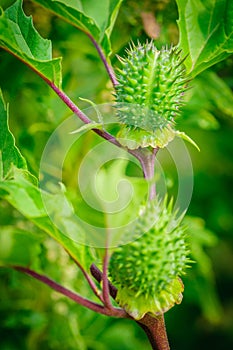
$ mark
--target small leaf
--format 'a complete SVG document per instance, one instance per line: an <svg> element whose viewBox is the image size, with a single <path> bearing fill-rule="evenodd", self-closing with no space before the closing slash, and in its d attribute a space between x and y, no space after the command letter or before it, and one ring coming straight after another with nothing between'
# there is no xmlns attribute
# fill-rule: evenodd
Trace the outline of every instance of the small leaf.
<svg viewBox="0 0 233 350"><path fill-rule="evenodd" d="M40 75L44 80L49 81L60 87L61 85L61 58L52 59L52 50L51 41L42 38L33 26L32 19L24 14L22 7L22 0L18 0L4 12L0 9L0 47L11 53L26 64Z"/></svg>
<svg viewBox="0 0 233 350"><path fill-rule="evenodd" d="M0 181L4 179L9 173L12 166L12 164L19 168L27 169L25 158L24 158L15 144L15 140L13 135L9 129L8 122L8 114L7 107L5 106L2 94L0 89Z"/></svg>
<svg viewBox="0 0 233 350"><path fill-rule="evenodd" d="M71 132L70 133L70 134L74 134L79 133L83 131L87 131L95 129L97 129L101 130L103 127L104 126L100 123L90 123L86 124L75 130Z"/></svg>
<svg viewBox="0 0 233 350"><path fill-rule="evenodd" d="M32 0L41 5L52 12L68 22L74 26L80 29L87 34L93 38L97 43L101 45L107 56L110 55L111 51L110 37L122 0L104 0L100 1L92 0L87 1L83 0L76 1L72 0Z"/></svg>
<svg viewBox="0 0 233 350"><path fill-rule="evenodd" d="M185 133L184 132L176 131L175 133L177 134L175 135L181 138L186 141L187 141L191 144L199 151L200 151L200 149L196 143Z"/></svg>
<svg viewBox="0 0 233 350"><path fill-rule="evenodd" d="M92 101L88 99L82 98L78 98L81 100L87 102L92 106L95 111L99 122L103 124L104 123L103 118L100 111L99 110L96 104Z"/></svg>
<svg viewBox="0 0 233 350"><path fill-rule="evenodd" d="M178 23L180 34L180 39L179 46L184 55L188 55L184 63L185 63L188 73L192 73L193 77L220 61L225 59L233 53L233 1L227 0L176 0L177 2L179 13L179 18Z"/></svg>

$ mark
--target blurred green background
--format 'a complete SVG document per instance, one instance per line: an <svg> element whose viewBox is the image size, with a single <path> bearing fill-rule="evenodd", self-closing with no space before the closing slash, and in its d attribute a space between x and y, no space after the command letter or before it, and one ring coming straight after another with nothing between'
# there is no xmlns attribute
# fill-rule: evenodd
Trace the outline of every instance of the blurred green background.
<svg viewBox="0 0 233 350"><path fill-rule="evenodd" d="M181 305L175 307L165 315L171 349L183 350L216 349L226 350L233 349L233 198L232 194L233 184L233 93L233 56L199 76L192 83L187 97L189 101L177 123L179 127L194 139L201 149L200 153L187 144L192 158L194 173L194 191L188 214L196 219L187 218L187 222L189 229L193 258L197 261L184 279L185 286L184 299ZM30 278L9 269L1 269L0 300L0 350L74 349L85 350L115 350L150 349L147 339L140 329L132 321L111 319L86 310L73 303ZM41 155L47 140L54 129L70 115L70 111L48 87L45 83L24 65L4 51L0 51L0 83L5 99L10 105L10 127L16 138L16 142L28 162L30 170L37 175ZM92 100L97 104L112 101L112 89L103 66L89 39L85 35L29 1L24 1L25 12L33 15L35 25L41 35L53 41L54 56L63 56L63 90L83 108L89 107L87 103L79 100L80 97ZM153 36L158 47L170 43L177 44L179 35L176 23L178 16L176 4L173 0L154 0L142 1L128 0L123 3L112 36L113 51L112 58L113 66L117 65L116 53L124 56L124 50L130 40L143 42ZM59 246L50 239L45 237L41 249L41 263L47 275L87 295L87 287L76 268ZM5 226L14 224L18 227L30 224L5 201L0 201L0 224ZM70 163L66 165L67 179L71 178L68 184L72 188L73 183L72 176L73 170L84 156L78 145L77 150L70 155ZM163 164L172 193L173 168L171 164ZM88 133L83 141L87 150L95 141L95 135ZM4 0L0 2L4 8L14 2ZM24 247L17 247L21 252Z"/></svg>

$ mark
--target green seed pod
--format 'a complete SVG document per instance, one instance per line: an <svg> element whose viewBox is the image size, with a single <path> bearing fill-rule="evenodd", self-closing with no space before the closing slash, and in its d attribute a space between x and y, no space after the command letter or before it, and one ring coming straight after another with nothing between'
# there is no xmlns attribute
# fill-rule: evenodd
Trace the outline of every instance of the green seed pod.
<svg viewBox="0 0 233 350"><path fill-rule="evenodd" d="M112 282L118 289L116 301L134 318L139 320L147 313L157 316L167 311L176 303L180 303L182 299L183 285L180 277L190 261L188 258L189 251L187 247L185 231L181 221L182 217L176 217L176 213L173 212L171 201L167 206L167 200L158 202L157 200L150 201L141 212L129 244L120 246L115 250L110 259L109 272Z"/></svg>
<svg viewBox="0 0 233 350"><path fill-rule="evenodd" d="M176 132L174 128L174 118L179 114L182 103L183 94L187 85L187 79L184 66L180 57L180 52L174 47L157 50L152 42L143 45L133 46L127 51L128 55L127 58L118 58L123 66L118 72L118 85L116 85L116 106L118 119L122 123L122 127L118 135L119 142L131 149L150 146L154 147L165 147L175 136Z"/></svg>

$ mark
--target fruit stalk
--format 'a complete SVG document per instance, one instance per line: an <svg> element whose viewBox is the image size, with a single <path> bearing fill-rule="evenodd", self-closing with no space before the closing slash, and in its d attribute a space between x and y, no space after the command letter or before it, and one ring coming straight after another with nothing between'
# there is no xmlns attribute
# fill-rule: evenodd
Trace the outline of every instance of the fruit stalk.
<svg viewBox="0 0 233 350"><path fill-rule="evenodd" d="M170 348L168 341L165 324L164 320L164 316L162 315L156 318L153 317L148 314L143 317L144 318L139 321L137 321L138 325L144 330L147 336L153 350L169 350Z"/></svg>

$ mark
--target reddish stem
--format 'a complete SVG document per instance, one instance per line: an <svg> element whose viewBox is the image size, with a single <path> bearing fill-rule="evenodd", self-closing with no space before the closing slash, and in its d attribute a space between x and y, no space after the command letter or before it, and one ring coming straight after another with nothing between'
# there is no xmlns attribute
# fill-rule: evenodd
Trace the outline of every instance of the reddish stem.
<svg viewBox="0 0 233 350"><path fill-rule="evenodd" d="M170 349L166 332L166 329L163 315L157 317L153 317L148 314L146 314L141 320L137 322L141 328L145 331L150 342L153 350L168 350Z"/></svg>
<svg viewBox="0 0 233 350"><path fill-rule="evenodd" d="M108 62L107 59L104 54L101 48L92 36L91 34L87 33L86 33L92 42L96 49L103 63L110 78L112 82L113 86L119 85L115 75L114 71L112 67Z"/></svg>
<svg viewBox="0 0 233 350"><path fill-rule="evenodd" d="M139 160L141 164L143 171L145 179L149 180L153 180L154 174L154 170L155 158L159 148L155 148L150 152L144 153L143 156ZM156 189L155 182L153 182L151 183L150 192L150 199L151 199L155 198L156 194Z"/></svg>
<svg viewBox="0 0 233 350"><path fill-rule="evenodd" d="M95 295L99 298L102 303L103 301L103 299L101 295L99 290L97 289L96 285L89 275L85 270L81 264L80 264L78 260L77 260L72 256L71 256L69 252L67 252L69 255L79 268L83 274L88 283Z"/></svg>
<svg viewBox="0 0 233 350"><path fill-rule="evenodd" d="M90 268L91 273L94 278L100 283L101 282L103 277L103 273L99 270L95 264L92 264ZM117 294L117 289L114 285L113 286L109 280L108 282L109 294L111 295L113 299L115 299Z"/></svg>
<svg viewBox="0 0 233 350"><path fill-rule="evenodd" d="M27 268L20 266L12 266L15 270L20 271L29 275L45 284L54 290L58 292L79 304L91 310L104 315L122 318L129 318L129 316L125 311L125 310L118 308L113 308L110 310L104 306L103 306L85 298L76 293L73 292L54 281L46 276L40 274L28 268Z"/></svg>
<svg viewBox="0 0 233 350"><path fill-rule="evenodd" d="M110 298L109 287L108 278L108 274L109 256L108 242L108 238L107 236L105 252L103 260L103 272L102 277L103 289L102 296L104 303L104 304L107 308L111 310L113 307Z"/></svg>

